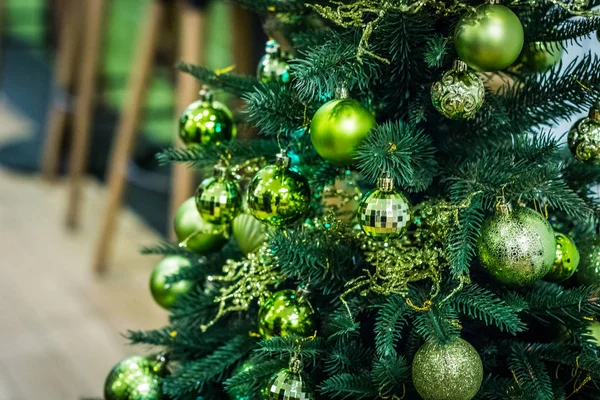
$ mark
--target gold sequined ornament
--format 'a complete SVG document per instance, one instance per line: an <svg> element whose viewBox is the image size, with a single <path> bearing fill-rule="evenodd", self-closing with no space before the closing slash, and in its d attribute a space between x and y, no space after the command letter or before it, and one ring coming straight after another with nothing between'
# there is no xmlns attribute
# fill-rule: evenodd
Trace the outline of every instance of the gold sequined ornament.
<svg viewBox="0 0 600 400"><path fill-rule="evenodd" d="M179 136L183 143L188 146L194 146L205 145L209 143L217 144L221 142L231 141L236 136L237 130L231 111L223 104L215 100L213 92L205 85L200 92L200 99L187 107L181 115L179 121Z"/></svg>
<svg viewBox="0 0 600 400"><path fill-rule="evenodd" d="M275 165L269 165L259 171L250 182L247 192L247 204L252 215L262 222L275 227L285 226L297 221L303 216L309 207L310 199L310 189L307 179L294 167L290 167L290 158L282 153L277 155L277 159Z"/></svg>
<svg viewBox="0 0 600 400"><path fill-rule="evenodd" d="M166 359L162 356L152 357L136 356L132 356L121 361L113 367L106 379L104 386L104 400L159 400L167 398L163 395L162 388L162 378L167 375Z"/></svg>
<svg viewBox="0 0 600 400"><path fill-rule="evenodd" d="M310 304L304 296L291 289L287 289L276 292L261 305L258 314L258 326L260 335L264 339L268 339L274 336L282 336L293 335L307 337L313 334L315 329L315 312Z"/></svg>
<svg viewBox="0 0 600 400"><path fill-rule="evenodd" d="M312 383L304 373L302 362L296 357L292 357L289 367L281 370L272 377L270 382L266 389L265 400L315 400L315 395Z"/></svg>
<svg viewBox="0 0 600 400"><path fill-rule="evenodd" d="M258 65L257 74L258 80L264 83L275 82L285 84L289 83L291 78L289 70L288 60L282 53L279 45L276 40L270 39L272 40L267 41L265 48L265 54L261 59Z"/></svg>
<svg viewBox="0 0 600 400"><path fill-rule="evenodd" d="M388 240L398 238L405 232L407 227L410 222L410 206L406 197L401 193L394 189L394 182L392 178L387 177L383 177L378 180L377 187L366 194L362 199L358 208L358 217L360 226L369 237L382 240Z"/></svg>
<svg viewBox="0 0 600 400"><path fill-rule="evenodd" d="M193 285L193 281L183 280L171 283L167 283L167 277L181 273L185 268L189 268L191 264L188 258L182 256L172 255L166 257L155 266L150 277L150 285L151 293L155 301L163 308L168 309L174 305L179 297L186 294Z"/></svg>
<svg viewBox="0 0 600 400"><path fill-rule="evenodd" d="M475 397L481 385L483 378L483 368L481 359L477 351L467 342L460 338L455 338L450 343L440 344L431 340L425 343L416 353L412 365L412 380L417 391L424 400L469 400Z"/></svg>
<svg viewBox="0 0 600 400"><path fill-rule="evenodd" d="M579 120L573 125L568 134L568 145L569 149L575 158L584 163L596 165L600 164L600 110L596 105L590 109L589 116Z"/></svg>
<svg viewBox="0 0 600 400"><path fill-rule="evenodd" d="M439 81L436 82L432 85L431 92L432 103L439 112L447 118L458 120L463 119L472 119L481 107L483 103L485 95L485 89L482 81L476 73L468 70L467 64L458 59L451 70L444 73Z"/></svg>
<svg viewBox="0 0 600 400"><path fill-rule="evenodd" d="M581 247L580 255L581 255L579 264L576 275L578 281L583 285L600 286L600 237L596 237L583 243Z"/></svg>
<svg viewBox="0 0 600 400"><path fill-rule="evenodd" d="M194 252L204 254L219 250L227 241L229 236L228 227L221 225L213 225L203 220L198 211L196 205L195 198L191 197L184 202L179 208L174 219L174 229L180 246Z"/></svg>
<svg viewBox="0 0 600 400"><path fill-rule="evenodd" d="M546 280L557 282L561 282L570 278L576 272L580 258L579 252L575 244L571 238L561 233L555 233L556 247L556 253L554 262L551 270L545 277Z"/></svg>
<svg viewBox="0 0 600 400"><path fill-rule="evenodd" d="M528 70L534 72L545 72L560 62L563 52L563 45L559 42L533 42L525 45L518 61L521 64Z"/></svg>
<svg viewBox="0 0 600 400"><path fill-rule="evenodd" d="M237 182L232 179L227 169L223 166L217 165L215 168L215 173L213 177L205 179L197 188L195 196L196 206L202 218L207 222L217 225L229 224L242 209L242 195Z"/></svg>
<svg viewBox="0 0 600 400"><path fill-rule="evenodd" d="M551 269L555 259L556 247L553 229L546 219L538 212L526 207L519 207L515 210L511 210L508 204L502 204L494 215L487 218L482 225L476 247L477 252L480 262L491 275L503 283L514 285L525 285L532 284L546 275Z"/></svg>
<svg viewBox="0 0 600 400"><path fill-rule="evenodd" d="M267 227L251 215L245 213L241 213L232 221L232 232L240 248L244 254L248 254L257 251L267 238Z"/></svg>

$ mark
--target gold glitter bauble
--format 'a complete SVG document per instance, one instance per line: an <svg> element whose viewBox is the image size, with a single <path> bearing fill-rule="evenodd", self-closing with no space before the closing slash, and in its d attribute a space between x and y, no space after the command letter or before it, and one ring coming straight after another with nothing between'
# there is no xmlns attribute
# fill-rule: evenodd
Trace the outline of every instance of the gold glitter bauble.
<svg viewBox="0 0 600 400"><path fill-rule="evenodd" d="M454 67L442 75L441 79L433 84L431 88L431 95L432 103L439 112L447 118L457 120L474 118L477 112L481 107L483 103L485 95L485 89L482 80L476 73L469 71L466 64L461 61L456 61Z"/></svg>
<svg viewBox="0 0 600 400"><path fill-rule="evenodd" d="M570 278L576 271L579 263L580 257L578 249L572 239L561 233L555 233L556 247L556 253L554 262L551 270L545 277L546 280L557 282L561 282Z"/></svg>
<svg viewBox="0 0 600 400"><path fill-rule="evenodd" d="M417 391L424 400L470 400L477 394L483 379L483 368L481 358L475 349L467 342L460 338L456 338L449 344L438 344L432 341L425 343L417 352L413 360L412 369L412 380Z"/></svg>
<svg viewBox="0 0 600 400"><path fill-rule="evenodd" d="M579 120L573 125L568 134L568 145L569 149L575 158L584 163L596 165L600 164L600 109L592 108L589 113L588 117Z"/></svg>
<svg viewBox="0 0 600 400"><path fill-rule="evenodd" d="M577 280L582 284L587 285L600 286L600 237L597 237L582 244L580 254L581 254L580 261L577 271Z"/></svg>
<svg viewBox="0 0 600 400"><path fill-rule="evenodd" d="M313 334L315 329L315 314L313 309L306 299L298 294L293 290L287 289L276 292L261 305L258 314L258 321L259 333L263 339L268 339L274 336L280 336L293 335L307 337Z"/></svg>

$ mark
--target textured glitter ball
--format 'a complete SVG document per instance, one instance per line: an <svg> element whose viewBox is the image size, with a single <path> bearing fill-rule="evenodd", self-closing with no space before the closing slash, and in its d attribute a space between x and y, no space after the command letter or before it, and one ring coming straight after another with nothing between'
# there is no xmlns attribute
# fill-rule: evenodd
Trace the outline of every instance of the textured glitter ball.
<svg viewBox="0 0 600 400"><path fill-rule="evenodd" d="M288 369L284 369L274 375L267 389L266 400L315 400L315 395L312 386L303 373L297 373Z"/></svg>
<svg viewBox="0 0 600 400"><path fill-rule="evenodd" d="M162 379L166 371L164 359L157 359L155 360L151 357L133 356L123 360L114 366L106 379L104 387L104 396L105 400L160 400L164 398L162 391Z"/></svg>
<svg viewBox="0 0 600 400"><path fill-rule="evenodd" d="M298 295L294 290L287 289L276 292L263 303L260 308L258 314L258 321L259 333L263 339L268 339L274 336L278 336L295 335L304 337L308 337L314 333L315 325L315 318L314 311L306 299Z"/></svg>
<svg viewBox="0 0 600 400"><path fill-rule="evenodd" d="M431 92L432 103L439 112L447 118L458 120L463 119L470 119L474 118L477 112L481 107L483 103L485 95L485 89L483 83L477 74L467 69L467 65L461 61L457 61L452 69L444 73L439 81L436 82L432 85Z"/></svg>
<svg viewBox="0 0 600 400"><path fill-rule="evenodd" d="M385 240L397 238L403 234L411 220L409 203L406 197L401 193L393 189L393 182L388 178L382 178L378 183L378 188L367 193L362 199L358 208L358 215L359 223L363 230L369 237L377 239Z"/></svg>

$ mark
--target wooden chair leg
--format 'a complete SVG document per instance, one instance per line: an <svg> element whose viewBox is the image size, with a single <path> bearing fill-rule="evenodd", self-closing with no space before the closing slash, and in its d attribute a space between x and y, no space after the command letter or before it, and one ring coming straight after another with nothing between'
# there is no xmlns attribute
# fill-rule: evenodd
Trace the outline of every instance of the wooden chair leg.
<svg viewBox="0 0 600 400"><path fill-rule="evenodd" d="M97 244L94 253L93 268L96 273L106 272L108 268L107 261L122 197L124 192L128 163L131 158L132 151L140 114L145 96L148 81L152 70L153 60L157 48L160 31L166 8L161 0L152 1L149 18L145 19L146 23L139 36L139 47L129 79L127 99L125 103L123 113L120 119L112 150L108 173L108 196L107 207L103 215Z"/></svg>
<svg viewBox="0 0 600 400"><path fill-rule="evenodd" d="M179 4L179 58L187 62L201 64L203 60L203 51L205 23L205 11L198 7L192 7L187 1ZM172 223L178 207L194 193L194 171L186 165L173 165L173 183L171 195L170 208L169 230L171 238L175 238ZM179 73L177 82L176 119L187 106L198 98L199 83L190 74ZM176 145L181 145L180 141L176 138Z"/></svg>
<svg viewBox="0 0 600 400"><path fill-rule="evenodd" d="M52 97L49 106L48 120L46 125L45 140L42 152L41 169L42 176L45 180L52 181L56 178L60 154L68 113L68 107L67 96L73 84L76 56L80 35L82 12L82 4L76 0L70 0L64 7L66 14L62 23L62 28L59 39L57 56L54 73Z"/></svg>
<svg viewBox="0 0 600 400"><path fill-rule="evenodd" d="M233 30L232 47L236 73L246 75L255 75L257 67L253 60L254 48L254 44L252 26L252 15L250 11L236 4L232 4L232 26L236 28Z"/></svg>
<svg viewBox="0 0 600 400"><path fill-rule="evenodd" d="M79 221L79 212L81 204L81 189L88 155L89 139L92 122L96 84L96 80L101 49L102 28L106 5L106 0L87 0L83 46L82 51L82 64L77 84L78 90L74 112L74 120L73 141L69 166L69 193L66 223L68 227L75 228Z"/></svg>

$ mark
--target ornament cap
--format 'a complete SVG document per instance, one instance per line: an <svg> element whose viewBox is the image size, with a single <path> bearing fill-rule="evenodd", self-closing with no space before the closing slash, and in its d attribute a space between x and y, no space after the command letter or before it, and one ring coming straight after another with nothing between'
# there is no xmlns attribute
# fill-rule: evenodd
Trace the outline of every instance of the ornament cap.
<svg viewBox="0 0 600 400"><path fill-rule="evenodd" d="M277 166L286 168L289 167L290 163L291 162L289 157L283 152L281 152L276 155L276 164Z"/></svg>
<svg viewBox="0 0 600 400"><path fill-rule="evenodd" d="M501 0L487 0L487 4L501 4Z"/></svg>
<svg viewBox="0 0 600 400"><path fill-rule="evenodd" d="M468 65L463 61L459 59L454 60L453 69L454 70L458 72L466 72L468 69Z"/></svg>
<svg viewBox="0 0 600 400"><path fill-rule="evenodd" d="M588 117L592 122L600 124L600 108L598 105L594 105L590 110L588 116Z"/></svg>
<svg viewBox="0 0 600 400"><path fill-rule="evenodd" d="M378 179L377 184L378 189L384 192L390 192L394 190L394 180L386 174L384 174Z"/></svg>
<svg viewBox="0 0 600 400"><path fill-rule="evenodd" d="M211 103L214 101L214 93L211 88L207 85L203 85L200 90L199 93L199 97L202 102L206 102Z"/></svg>
<svg viewBox="0 0 600 400"><path fill-rule="evenodd" d="M288 367L291 373L300 374L303 370L303 363L298 356L294 355L293 355L290 360Z"/></svg>
<svg viewBox="0 0 600 400"><path fill-rule="evenodd" d="M227 173L227 168L223 165L219 163L214 166L214 177L218 179L222 179L226 177Z"/></svg>
<svg viewBox="0 0 600 400"><path fill-rule="evenodd" d="M266 43L265 48L265 52L268 54L275 54L280 52L280 46L277 41L273 39L269 39Z"/></svg>
<svg viewBox="0 0 600 400"><path fill-rule="evenodd" d="M503 198L505 197L500 197L496 206L496 211L497 213L506 214L510 213L512 211L512 207L509 202L508 202Z"/></svg>
<svg viewBox="0 0 600 400"><path fill-rule="evenodd" d="M336 98L339 99L345 99L350 98L350 95L348 90L346 86L345 85L337 88L336 89Z"/></svg>

